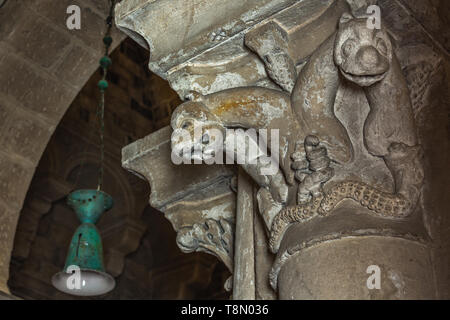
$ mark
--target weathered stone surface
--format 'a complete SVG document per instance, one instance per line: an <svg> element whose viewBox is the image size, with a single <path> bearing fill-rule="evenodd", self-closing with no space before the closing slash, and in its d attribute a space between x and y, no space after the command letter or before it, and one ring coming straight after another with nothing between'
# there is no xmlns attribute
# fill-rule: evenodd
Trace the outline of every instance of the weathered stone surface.
<svg viewBox="0 0 450 320"><path fill-rule="evenodd" d="M345 1L291 1L274 0L255 3L248 1L231 5L227 4L226 14L217 19L217 6L222 7L223 3L191 4L183 8L175 4L166 5L160 1L123 2L116 7L116 23L124 32L134 36L136 40L147 45L152 53L149 65L150 69L169 81L171 85L178 93L182 99L186 99L192 90L204 95L235 87L258 85L270 88L279 88L279 83L267 80L278 72L268 76L262 62L264 54L248 42L249 46L259 54L259 58L244 45L244 37L250 37L269 25L274 25L284 36L287 42L286 53L292 61L293 67L302 62L313 52L315 48L335 31L338 18L347 7ZM170 13L164 13L171 5L179 11L175 15L190 15L189 10L193 10L193 18L196 23L194 32L189 24L184 25L184 20L162 26L163 30L147 29L145 21L176 12L170 8ZM167 39L159 37L166 32L172 34L185 34L183 40L172 40L166 44ZM149 12L156 17L148 17ZM151 43L159 43L156 48ZM246 14L242 13L250 9Z"/></svg>
<svg viewBox="0 0 450 320"><path fill-rule="evenodd" d="M119 3L116 8L116 24L133 38L149 48L152 53L150 64L150 69L161 76L169 69L206 50L234 36L243 30L252 26L266 17L294 3L294 0L251 0L236 2L210 1L203 0L199 2L178 0L174 1L136 0ZM146 24L145 21L152 21L152 26Z"/></svg>
<svg viewBox="0 0 450 320"><path fill-rule="evenodd" d="M19 111L12 114L8 120L8 124L5 128L4 133L0 139L1 142L5 145L5 149L33 162L38 162L46 145L41 142L49 139L54 129L54 127L44 122L37 119L32 119L26 114Z"/></svg>
<svg viewBox="0 0 450 320"><path fill-rule="evenodd" d="M0 291L7 293L9 293L9 290L6 284L9 277L9 273L10 253L12 250L14 238L15 230L11 227L15 226L17 217L12 210L7 207L2 203L0 203Z"/></svg>
<svg viewBox="0 0 450 320"><path fill-rule="evenodd" d="M16 49L18 53L33 61L37 64L45 68L50 68L64 55L66 49L70 43L70 39L68 35L58 30L51 24L37 15L33 17L31 14L28 14L21 19L23 23L8 37L1 39ZM46 38L45 45L42 44L42 39ZM56 53L53 55L48 55L48 51Z"/></svg>
<svg viewBox="0 0 450 320"><path fill-rule="evenodd" d="M434 2L431 6L431 1L409 0L408 1L400 0L400 3L410 10L412 14L433 37L440 42L443 47L448 51L450 51L450 29L448 28L449 24L450 8L449 2L444 0L432 1Z"/></svg>
<svg viewBox="0 0 450 320"><path fill-rule="evenodd" d="M270 282L268 281L267 276L270 272L274 259L274 255L270 251L268 244L268 239L267 234L263 220L259 214L254 214L254 230L255 238L254 236L255 264L255 296L256 300L277 300L277 292L270 286Z"/></svg>
<svg viewBox="0 0 450 320"><path fill-rule="evenodd" d="M236 211L235 246L233 281L233 300L255 300L256 296L255 252L254 239L254 213L253 186L251 178L245 174L241 168L238 177L238 193L236 202L237 206Z"/></svg>
<svg viewBox="0 0 450 320"><path fill-rule="evenodd" d="M145 178L151 184L150 204L164 213L178 233L177 244L183 252L190 252L201 251L213 254L220 258L229 269L233 270L234 231L235 197L230 188L230 179L235 173L224 165L214 165L206 169L201 166L196 166L199 170L186 169L186 165L182 164L178 166L167 160L171 157L170 137L171 129L167 127L124 148L122 152L122 164L124 168Z"/></svg>
<svg viewBox="0 0 450 320"><path fill-rule="evenodd" d="M2 21L6 21L6 19L10 19L13 21L18 21L24 18L24 17L27 12L27 8L16 1L11 1L8 5L7 7L5 2L5 4L0 12L0 17ZM8 38L17 26L13 23L2 23L0 26L0 39Z"/></svg>
<svg viewBox="0 0 450 320"><path fill-rule="evenodd" d="M70 52L66 55L61 63L57 68L56 73L64 77L67 82L74 86L78 86L81 84L86 82L92 74L92 68L86 68L85 65L88 64L94 66L98 63L98 59L91 52L80 46L76 45L70 49Z"/></svg>
<svg viewBox="0 0 450 320"><path fill-rule="evenodd" d="M0 67L3 71L0 75L0 85L2 88L2 93L11 97L21 103L27 108L38 113L48 118L55 123L60 119L65 110L61 106L75 97L75 90L65 86L47 74L35 69L33 65L14 57L6 52L3 46L0 50L4 53L0 58ZM22 86L26 83L25 87Z"/></svg>
<svg viewBox="0 0 450 320"><path fill-rule="evenodd" d="M32 177L34 169L17 158L6 156L3 152L0 155L0 198L3 202L8 204L9 207L19 209L22 205L28 185ZM20 180L20 184L16 182Z"/></svg>
<svg viewBox="0 0 450 320"><path fill-rule="evenodd" d="M447 96L448 88L436 83L445 78L449 71L440 67L448 58L445 30L441 31L444 27L446 4L442 1L425 2L387 1L381 0L383 19L388 25L395 40L397 53L411 93L414 115L419 126L419 139L425 148L427 161L424 197L425 225L440 248L436 250L434 257L442 257L448 254L448 239L440 235L448 231L448 217L444 214L448 211L446 178L448 158L446 118L448 101ZM31 116L40 115L57 121L75 94L66 94L66 89L54 89L65 85L59 76L52 79L48 78L42 67L50 62L50 57L36 57L36 64L29 58L33 53L27 49L22 52L14 52L16 40L12 39L12 44L2 43L2 58L0 58L0 85L3 89L0 97L7 97L14 107L20 108L25 107L37 112L30 112ZM168 33L164 34L163 45L159 46L157 38L153 44L156 50L163 49L155 57L172 57L155 68L155 61L151 66L155 69L159 67L176 72L182 56L194 60L201 50L212 49L228 40L227 36L232 35L237 39L245 28L256 26L256 22L246 16L243 25L239 22L227 31L215 26L209 29L210 20L206 19L196 24L189 22L190 26L182 25L190 19L183 20L181 24L162 23L157 25L169 29L173 27L180 32L174 32L176 41L171 42ZM353 145L364 146L363 138L355 134L360 129L358 120L363 119L362 114L369 111L364 95L353 86L338 94L338 108L341 112L335 114L349 130L349 135ZM337 173L352 178L361 177L389 192L395 191L392 179L381 158L369 160L371 155L364 154L362 158L366 162L355 162L361 165L358 170L344 169ZM121 6L134 17L143 13L151 15L158 11L146 10L150 8L164 10L163 5L169 7L175 4L166 1L123 0ZM19 208L27 186L19 186L23 184L22 173L27 177L32 176L27 172L20 172L20 176L6 174L2 170L0 176L16 180L13 184L8 182L6 194L2 188L1 195L11 198L10 191L23 193L13 197L20 204L13 204ZM43 16L48 15L50 21L58 21L57 28L65 29L63 15L48 1L35 1L45 4L31 9ZM19 10L20 6L14 1L9 1L0 11L2 21L14 20L20 22L23 16ZM448 292L448 285L444 284L448 278L447 260L443 258L435 258L435 263L441 291ZM248 1L239 4L223 17L212 16L213 22L218 21L217 25L228 25L224 21L230 17L235 18L241 15L239 10L252 2ZM181 6L175 7L186 13L180 17L203 17L202 13L208 14L209 6L200 7L197 13L189 7ZM256 19L264 20L282 7L268 5L267 11L256 11ZM0 35L13 36L16 24L3 22L0 26ZM370 1L350 1L352 10L362 12L365 6L374 2ZM257 79L262 73L253 73L258 76L251 79L262 86L273 87L274 83L264 79ZM16 69L23 77L32 79L25 90L19 90L23 83L16 74ZM202 88L208 88L216 79L212 76L207 76ZM345 107L350 104L363 108L361 115ZM76 43L83 46L94 39L89 37L83 41L81 34ZM182 89L182 98L194 82L190 80ZM405 61L408 56L423 57L425 61ZM130 29L138 19L130 18L127 22ZM424 45L435 51L417 49L417 45ZM186 44L190 49L185 52L177 52ZM2 162L8 171L11 167L9 161ZM48 104L55 105L55 109L44 110ZM231 85L250 85L240 82L231 82ZM296 69L299 73L305 64L299 64ZM172 81L175 85L178 79L174 72ZM155 25L149 25L151 20L141 21L148 24L150 30ZM174 48L175 55L165 54ZM97 9L92 8L92 12L101 16ZM8 116L4 119L9 119L11 109L7 108ZM140 4L136 10L131 10L132 6ZM21 158L12 155L13 162ZM165 198L173 200L170 196L167 191ZM32 157L36 158L38 153L33 151ZM55 52L55 57L61 57L59 52ZM306 1L295 2L299 6ZM17 152L26 152L19 147ZM18 209L12 215L17 216ZM14 230L10 225L7 230ZM283 5L289 2L280 1ZM77 86L74 80L71 85ZM224 1L219 5L227 5ZM142 29L133 32L146 31ZM92 70L97 66L91 66Z"/></svg>
<svg viewBox="0 0 450 320"><path fill-rule="evenodd" d="M271 23L269 28L276 29L283 34L283 38L286 39L287 52L296 65L304 60L315 51L318 46L322 43L336 31L337 22L342 14L348 10L348 6L345 1L324 0L316 1L300 1L288 9L281 12L268 19ZM254 37L255 33L259 33L259 29L265 26L266 21L264 21L261 27L255 27L248 33L247 37Z"/></svg>
<svg viewBox="0 0 450 320"><path fill-rule="evenodd" d="M170 139L171 135L171 130L168 126L157 132L138 141L124 148L122 152L122 165L127 169L140 175L150 182L152 188L152 192L150 196L150 204L154 207L164 212L165 207L176 200L180 200L191 194L196 194L199 189L205 188L213 183L228 179L233 175L233 171L222 165L205 167L198 165L188 168L191 170L186 170L186 165L175 165L170 161L171 155Z"/></svg>
<svg viewBox="0 0 450 320"><path fill-rule="evenodd" d="M6 107L6 103L2 102L0 102L0 132L3 136L3 131L5 127L5 126L8 122L8 114L13 112L8 108Z"/></svg>
<svg viewBox="0 0 450 320"><path fill-rule="evenodd" d="M330 242L323 242L301 251L290 258L280 273L280 285L285 286L279 290L280 294L279 298L283 300L313 300L317 299L350 300L401 300L432 299L436 298L433 274L429 272L432 268L429 248L421 244L406 240L386 237L363 237L359 238L345 238ZM369 290L367 283L373 271L367 273L368 266L379 266L381 273L381 290Z"/></svg>
<svg viewBox="0 0 450 320"><path fill-rule="evenodd" d="M401 272L415 273L427 284L420 288L413 285L409 296L399 292L391 294L388 283L382 295L386 298L436 298L435 284L432 280L429 210L421 205L424 177L422 151L414 122L430 102L431 87L425 79L434 79L433 70L440 64L440 58L425 46L439 45L410 14L399 1L380 2L385 13L381 31L369 31L365 18L342 13L350 10L356 15L364 14L368 5L375 4L375 1L302 1L287 4L282 10L259 16L256 25L238 30L229 41L221 30L228 25L219 19L211 41L205 37L200 41L189 33L190 29L179 23L165 25L176 33L169 46L167 38L161 39L149 30L146 18L155 12L171 9L181 16L191 10L191 6L171 7L163 1L124 1L118 8L117 22L124 31L132 34L155 54L148 67L168 79L183 99L194 100L179 106L172 119L173 130L180 130L185 118L222 132L229 128L239 127L259 129L263 122L264 129L283 128L281 135L285 143L280 163L286 180L254 174L252 165L242 165L260 187L257 198L260 212L264 219L266 229L272 230L271 250L278 253L271 275L272 284L281 297L302 298L300 274L314 273L313 266L298 267L298 257L309 252L311 245L339 246L342 237L360 236L355 245L365 247L365 238L380 237L390 249L381 260L389 262L391 253L405 259L410 254L424 267L409 266ZM285 112L272 98L278 97L285 102L286 113L281 124L273 114L260 109L260 102L258 97L271 107ZM324 263L324 274L340 274L343 283L362 280L355 276L349 280L344 270L332 270L338 262ZM318 283L313 298L328 297L339 293ZM248 54L248 49L253 50L264 65L266 75L253 65L254 55ZM351 291L348 287L342 295L349 298L366 297L363 291ZM412 244L408 252L401 252L402 240ZM364 259L375 258L375 251L368 251ZM397 289L400 284L392 270L393 284ZM252 88L256 83L276 90ZM138 171L153 171L152 167L141 166ZM280 89L292 94L283 100ZM192 146L205 144L194 139ZM392 261L395 268L401 265L401 261ZM243 243L236 237L236 249ZM420 252L413 249L417 245L423 247ZM392 31L395 43L388 33L388 28ZM171 145L177 147L179 142L174 139ZM282 197L283 186L289 191ZM271 77L272 87L267 80L262 77ZM177 204L176 197L166 197ZM243 76L250 71L254 78ZM151 158L140 157L148 164ZM180 38L185 41L181 52ZM234 14L234 6L226 14ZM176 190L165 189L167 195ZM297 207L285 208L297 202ZM279 242L273 241L275 233ZM153 138L162 139L156 133Z"/></svg>
<svg viewBox="0 0 450 320"><path fill-rule="evenodd" d="M109 3L105 8L105 1L101 0L99 1L87 2L79 0L72 1L70 0L61 0L56 2L49 0L33 0L30 4L30 8L53 22L54 26L69 36L75 36L79 41L87 46L96 50L102 50L104 44L100 41L103 37L105 26L105 18L109 11ZM67 27L66 22L69 15L66 11L70 5L78 5L81 9L81 29L77 30L69 30ZM118 35L117 30L113 30L113 35L115 39ZM47 14L49 11L53 13L52 15Z"/></svg>
<svg viewBox="0 0 450 320"><path fill-rule="evenodd" d="M263 64L258 58L243 47L243 38L239 37L219 45L212 50L204 53L182 65L178 68L167 75L167 78L173 89L178 92L182 99L186 99L192 91L205 95L227 89L251 85L254 85L268 78ZM272 82L271 87L277 87Z"/></svg>

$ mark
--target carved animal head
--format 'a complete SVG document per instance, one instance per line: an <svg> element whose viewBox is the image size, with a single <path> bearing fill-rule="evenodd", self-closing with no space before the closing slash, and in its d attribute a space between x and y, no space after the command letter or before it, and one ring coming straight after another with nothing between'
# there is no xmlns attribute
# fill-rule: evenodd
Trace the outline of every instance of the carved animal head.
<svg viewBox="0 0 450 320"><path fill-rule="evenodd" d="M334 59L336 64L339 68L342 75L348 80L360 86L365 87L370 86L384 79L391 65L393 52L392 44L388 35L384 29L373 29L368 27L368 18L356 18L346 12L341 18L334 49Z"/></svg>
<svg viewBox="0 0 450 320"><path fill-rule="evenodd" d="M202 102L196 102L190 101L184 103L177 108L172 115L171 122L171 126L174 131L171 138L172 152L176 153L179 157L189 160L207 160L215 157L215 150L221 150L223 147L223 139L226 130L217 116L212 113Z"/></svg>

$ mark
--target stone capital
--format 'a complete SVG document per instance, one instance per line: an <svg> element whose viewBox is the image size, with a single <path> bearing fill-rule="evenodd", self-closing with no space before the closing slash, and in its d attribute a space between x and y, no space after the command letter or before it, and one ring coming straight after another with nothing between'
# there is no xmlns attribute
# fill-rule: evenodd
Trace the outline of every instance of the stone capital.
<svg viewBox="0 0 450 320"><path fill-rule="evenodd" d="M314 0L253 0L239 1L123 0L116 8L116 25L150 51L149 69L167 80L185 102L176 110L172 124L124 148L122 156L123 167L148 181L151 186L150 204L164 213L178 233L177 242L183 252L203 251L218 256L233 273L233 296L237 299L254 299L258 296L272 297L273 292L261 285L261 278L266 276L281 299L298 299L338 297L342 291L350 298L369 297L366 288L353 288L363 277L354 275L351 260L361 258L361 263L352 264L360 273L367 263L383 265L395 288L400 283L412 289L391 295L388 288L381 295L386 298L431 297L434 289L430 279L429 240L420 203L424 180L423 153L416 132L413 101L417 88L408 85L403 72L405 62L397 52L387 23L378 31L368 31L366 18L359 15L372 1ZM279 171L271 175L259 174L262 164L208 165L176 165L171 162L171 146L180 143L171 137L172 130L181 130L189 120L223 131L234 128L278 130L281 137L276 154ZM417 286L406 278L414 273L424 283ZM193 137L191 147L209 145L209 139L198 141ZM323 275L318 275L313 260L320 259ZM401 260L409 256L414 261L403 266ZM354 249L358 254L345 254L346 248ZM313 284L318 277L327 278L319 284ZM248 150L248 143L241 148Z"/></svg>

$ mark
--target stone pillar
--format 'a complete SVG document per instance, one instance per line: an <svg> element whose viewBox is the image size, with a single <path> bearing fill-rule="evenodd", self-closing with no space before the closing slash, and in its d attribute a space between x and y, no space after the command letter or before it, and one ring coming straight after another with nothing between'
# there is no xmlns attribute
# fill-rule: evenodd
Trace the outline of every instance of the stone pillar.
<svg viewBox="0 0 450 320"><path fill-rule="evenodd" d="M204 251L219 257L234 274L234 299L273 299L275 291L279 299L419 299L436 297L429 233L423 218L427 214L420 202L424 180L423 156L414 121L416 87L407 82L402 71L411 64L419 64L434 55L425 50L419 56L413 46L408 53L397 49L387 31L397 40L408 35L388 21L378 30L368 28L367 19L358 15L373 1L315 0L248 0L244 1L124 0L116 6L116 22L119 28L151 51L149 68L168 81L185 102L175 112L171 126L123 148L123 167L148 180L151 186L150 204L164 213L178 233L177 242L183 252ZM260 174L263 165L189 165L175 165L171 160L171 147L180 145L171 135L173 130L181 130L186 120L222 131L232 128L280 130L278 172L271 175ZM195 136L191 146L209 143L209 138L196 143ZM244 177L248 175L253 181L253 188ZM234 182L239 171L237 194ZM403 59L409 53L417 59Z"/></svg>
<svg viewBox="0 0 450 320"><path fill-rule="evenodd" d="M239 300L255 300L255 272L254 221L253 216L254 212L253 203L253 186L251 180L241 168L238 175L237 202L236 215L235 238L234 274L233 283L233 298Z"/></svg>

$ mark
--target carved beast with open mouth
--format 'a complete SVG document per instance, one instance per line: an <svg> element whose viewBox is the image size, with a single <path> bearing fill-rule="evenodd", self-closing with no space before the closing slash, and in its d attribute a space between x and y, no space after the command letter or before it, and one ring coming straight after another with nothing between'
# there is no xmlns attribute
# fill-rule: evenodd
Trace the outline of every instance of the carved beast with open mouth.
<svg viewBox="0 0 450 320"><path fill-rule="evenodd" d="M367 19L356 19L349 14L344 14L341 19L340 23L340 27L335 40L334 60L342 75L348 80L362 87L368 87L384 79L390 68L392 60L392 45L387 32L383 29L371 29L366 27Z"/></svg>

